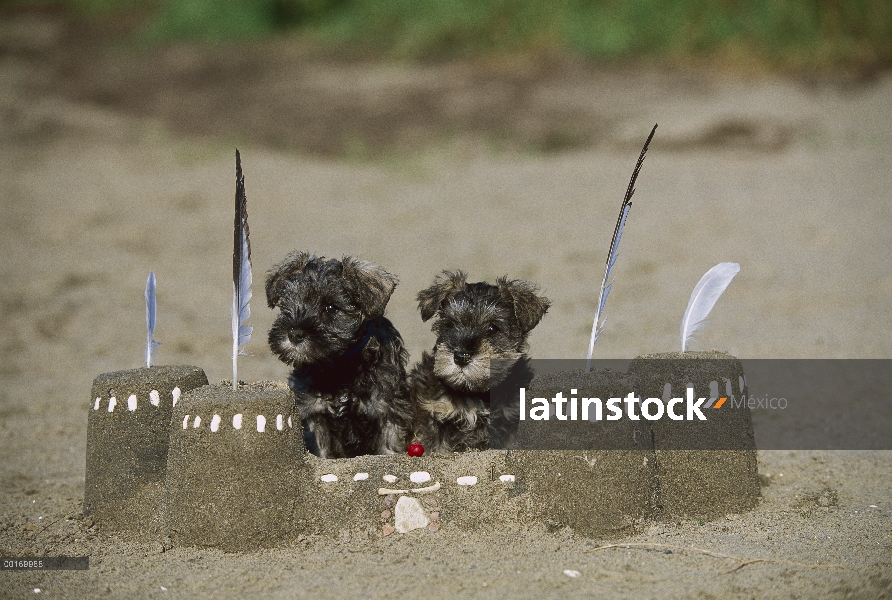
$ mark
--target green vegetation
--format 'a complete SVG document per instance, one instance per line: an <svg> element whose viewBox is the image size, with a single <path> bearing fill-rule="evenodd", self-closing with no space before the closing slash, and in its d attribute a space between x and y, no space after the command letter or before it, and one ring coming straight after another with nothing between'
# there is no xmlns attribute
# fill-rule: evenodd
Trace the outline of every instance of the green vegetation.
<svg viewBox="0 0 892 600"><path fill-rule="evenodd" d="M401 58L428 59L533 52L574 52L596 59L617 59L641 56L674 59L704 58L785 67L816 67L857 63L884 64L892 63L892 3L888 0L157 0L144 32L151 39L191 39L216 40L254 38L292 28L329 44ZM136 0L59 0L79 11L89 13L136 9Z"/></svg>

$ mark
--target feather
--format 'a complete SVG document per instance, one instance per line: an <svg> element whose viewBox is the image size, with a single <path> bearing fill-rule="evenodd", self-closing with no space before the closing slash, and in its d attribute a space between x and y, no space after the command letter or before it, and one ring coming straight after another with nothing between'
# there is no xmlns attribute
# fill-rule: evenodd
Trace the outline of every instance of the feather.
<svg viewBox="0 0 892 600"><path fill-rule="evenodd" d="M634 170L624 198L614 231L606 262L605 274L600 287L598 305L593 324L586 364L586 372L591 372L591 363L594 347L606 322L606 316L601 320L609 293L612 287L613 281L608 281L618 255L618 248L629 211L632 205L631 200L635 190L634 186L644 160L649 145L655 133L657 125L655 124L642 149Z"/></svg>
<svg viewBox="0 0 892 600"><path fill-rule="evenodd" d="M236 149L236 181L233 264L233 294L232 317L233 352L233 389L237 390L237 358L239 354L245 354L239 349L249 341L252 333L252 328L243 324L250 316L249 302L252 296L251 287L252 282L249 231L247 219L247 203L239 151Z"/></svg>
<svg viewBox="0 0 892 600"><path fill-rule="evenodd" d="M146 367L150 368L152 364L153 352L160 344L153 339L154 332L156 324L156 297L155 293L156 287L156 281L154 272L150 272L145 290L146 310L147 342L145 354L146 363Z"/></svg>
<svg viewBox="0 0 892 600"><path fill-rule="evenodd" d="M717 301L724 292L732 280L740 270L740 265L736 263L724 262L713 267L702 277L695 287L690 298L681 323L681 348L684 353L688 343L703 324Z"/></svg>

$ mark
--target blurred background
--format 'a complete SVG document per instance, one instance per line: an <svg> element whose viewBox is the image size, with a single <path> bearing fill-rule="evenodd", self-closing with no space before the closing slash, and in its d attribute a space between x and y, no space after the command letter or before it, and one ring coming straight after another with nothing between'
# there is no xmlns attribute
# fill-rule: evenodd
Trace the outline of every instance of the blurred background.
<svg viewBox="0 0 892 600"><path fill-rule="evenodd" d="M150 269L158 276L158 361L203 366L212 381L229 376L229 325L234 148L240 148L246 177L254 263L253 337L239 372L242 379L285 378L288 370L266 348L266 332L274 317L261 296L265 271L296 247L333 257L353 255L381 264L402 279L387 310L417 360L434 338L416 310L415 296L442 269L465 269L471 282L506 275L535 281L554 304L530 339L533 357L584 357L612 230L636 157L653 124L659 122L623 238L604 332L594 352L600 359L679 350L679 322L699 276L720 261L740 262L741 270L692 349L718 348L743 357L889 357L892 353L892 250L892 76L892 3L885 0L429 0L156 0L65 0L57 2L0 1L0 244L7 258L0 262L0 372L7 384L0 396L23 407L34 392L57 406L64 387L79 394L65 401L77 412L96 374L141 366L145 336L143 290Z"/></svg>

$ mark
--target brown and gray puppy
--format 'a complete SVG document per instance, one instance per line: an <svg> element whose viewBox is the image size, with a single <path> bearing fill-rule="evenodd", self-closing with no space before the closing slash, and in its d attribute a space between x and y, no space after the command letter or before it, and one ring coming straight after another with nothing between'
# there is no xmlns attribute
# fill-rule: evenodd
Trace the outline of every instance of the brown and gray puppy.
<svg viewBox="0 0 892 600"><path fill-rule="evenodd" d="M433 286L418 293L419 308L424 322L436 316L432 329L438 335L432 353L424 352L421 360L409 374L410 393L415 411L415 433L427 451L438 453L497 447L505 440L490 440L490 429L502 439L507 434L510 418L503 409L514 405L502 403L498 409L491 405L491 388L509 380L521 380L528 369L525 354L528 334L539 322L551 304L548 299L537 294L537 288L529 282L499 278L494 285L483 282L468 284L464 272L445 271L435 279Z"/></svg>
<svg viewBox="0 0 892 600"><path fill-rule="evenodd" d="M397 282L397 278L376 265L350 257L335 261L296 250L269 272L266 281L266 295L270 308L278 307L280 312L269 333L269 347L285 363L293 367L289 384L295 395L297 409L304 425L304 439L310 451L324 458L351 457L366 454L390 454L406 452L412 417L406 381L407 354L400 335L383 313Z"/></svg>

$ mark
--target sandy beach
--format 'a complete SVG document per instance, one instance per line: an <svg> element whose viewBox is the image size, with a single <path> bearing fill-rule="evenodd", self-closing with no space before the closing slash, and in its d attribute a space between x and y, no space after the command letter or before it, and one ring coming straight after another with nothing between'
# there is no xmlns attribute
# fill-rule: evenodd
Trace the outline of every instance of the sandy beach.
<svg viewBox="0 0 892 600"><path fill-rule="evenodd" d="M87 415L92 380L99 374L142 366L145 337L144 287L149 270L157 274L159 364L200 366L212 383L231 376L230 305L234 149L240 148L248 196L255 283L251 322L255 330L238 374L245 381L286 380L288 369L267 350L266 333L273 320L259 284L267 270L293 249L373 260L401 278L386 310L416 360L435 338L418 313L414 297L443 269L464 269L472 282L504 275L535 281L553 305L530 339L532 357L584 358L610 236L638 151L654 122L660 125L641 173L620 251L597 358L621 358L679 350L679 321L700 275L721 261L739 262L741 269L693 346L698 350L718 349L742 358L892 358L892 75L813 81L765 75L747 77L711 71L661 71L647 66L598 68L568 60L554 64L506 62L409 66L336 60L276 45L201 51L186 47L151 55L94 48L69 53L71 35L50 22L30 46L6 30L0 42L0 188L2 192L0 316L0 556L90 555L89 571L0 572L0 598L310 598L384 597L885 598L892 596L892 451L759 451L762 502L753 510L716 519L644 523L637 533L616 539L590 539L567 528L513 527L497 530L420 532L304 538L281 547L242 553L173 546L164 540L137 541L103 531L82 513Z"/></svg>

